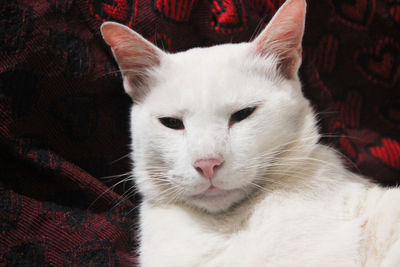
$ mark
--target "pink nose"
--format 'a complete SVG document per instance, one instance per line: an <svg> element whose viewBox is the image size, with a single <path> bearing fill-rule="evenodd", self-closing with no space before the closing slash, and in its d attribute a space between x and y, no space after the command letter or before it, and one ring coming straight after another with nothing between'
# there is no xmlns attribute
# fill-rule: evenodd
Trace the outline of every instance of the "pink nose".
<svg viewBox="0 0 400 267"><path fill-rule="evenodd" d="M212 158L208 158L210 159L200 159L195 161L193 165L199 172L201 172L204 177L211 180L214 176L216 170L222 163L222 161L218 159Z"/></svg>

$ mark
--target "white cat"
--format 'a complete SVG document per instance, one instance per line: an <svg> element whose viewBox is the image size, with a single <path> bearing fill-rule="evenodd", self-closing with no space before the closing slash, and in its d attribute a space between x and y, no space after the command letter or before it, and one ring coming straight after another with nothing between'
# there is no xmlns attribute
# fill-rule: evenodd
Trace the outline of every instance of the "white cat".
<svg viewBox="0 0 400 267"><path fill-rule="evenodd" d="M182 53L168 54L159 49L130 29L117 23L105 22L101 29L105 41L110 45L122 72L125 90L134 100L131 117L135 182L143 197L140 212L140 265L144 267L195 266L219 267L244 266L400 266L400 189L384 189L345 169L336 153L329 148L318 143L319 137L314 114L308 101L303 97L297 72L301 61L301 43L303 35L306 5L305 0L287 0L262 33L250 43L220 45L209 48L195 48Z"/></svg>

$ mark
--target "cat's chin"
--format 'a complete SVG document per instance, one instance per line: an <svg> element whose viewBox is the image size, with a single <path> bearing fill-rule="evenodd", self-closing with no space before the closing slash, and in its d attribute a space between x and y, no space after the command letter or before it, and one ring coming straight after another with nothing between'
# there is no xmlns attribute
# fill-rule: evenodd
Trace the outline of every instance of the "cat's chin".
<svg viewBox="0 0 400 267"><path fill-rule="evenodd" d="M215 213L222 212L230 208L234 204L242 200L246 195L245 190L241 189L236 189L226 190L222 189L212 186L211 185L208 189L201 193L191 196L189 203L190 204L196 207L211 213Z"/></svg>

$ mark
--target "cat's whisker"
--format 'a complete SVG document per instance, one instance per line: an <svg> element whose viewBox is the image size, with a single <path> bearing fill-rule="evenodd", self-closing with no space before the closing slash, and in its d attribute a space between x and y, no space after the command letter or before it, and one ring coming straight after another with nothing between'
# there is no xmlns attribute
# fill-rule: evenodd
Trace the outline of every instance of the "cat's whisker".
<svg viewBox="0 0 400 267"><path fill-rule="evenodd" d="M303 160L292 160L291 162L277 163L273 163L268 165L252 166L252 168L241 170L245 172L249 170L257 169L260 171L277 174L284 174L289 172L290 171L294 171L298 172L300 171L304 172L307 171L311 171L315 168L323 164L328 167L336 168L336 166L332 163L316 160L315 161L309 160L308 162ZM296 165L299 163L303 164L300 166Z"/></svg>
<svg viewBox="0 0 400 267"><path fill-rule="evenodd" d="M294 152L299 151L297 152L301 152L303 151L299 148L298 150L290 149L272 152L263 153L242 162L236 166L232 167L237 171L245 171L259 167L265 166L268 167L273 160L278 160L277 157L279 155L286 152Z"/></svg>
<svg viewBox="0 0 400 267"><path fill-rule="evenodd" d="M162 198L163 202L161 203L168 205L178 200L181 195L183 191L183 190L181 187L174 185L168 188L161 191L160 191L158 196L153 199L154 200L157 202L159 202Z"/></svg>
<svg viewBox="0 0 400 267"><path fill-rule="evenodd" d="M136 187L134 186L132 186L121 195L119 197L118 201L113 206L111 209L111 210L115 208L123 202L127 200L131 197L138 193L138 191Z"/></svg>
<svg viewBox="0 0 400 267"><path fill-rule="evenodd" d="M267 164L265 163L255 163L242 165L235 168L235 171L244 172L250 171L256 169L261 171L261 173L278 174L282 174L280 175L286 174L290 171L291 172L296 172L303 171L312 170L312 168L321 165L327 166L328 167L337 168L335 163L324 161L324 160L307 157L297 157L295 158L286 158L282 161L272 161ZM287 167L287 169L283 168Z"/></svg>
<svg viewBox="0 0 400 267"><path fill-rule="evenodd" d="M282 182L278 182L279 180L270 178L271 175L278 176L285 178L286 181L288 177L293 179L294 177L296 180L297 181L301 181L305 182L304 186L308 187L307 183L309 182L307 179L300 175L302 174L298 172L289 172L283 173L279 172L275 173L271 172L272 173L267 173L267 175L258 177L256 180L273 183L282 186L286 187L289 186Z"/></svg>
<svg viewBox="0 0 400 267"><path fill-rule="evenodd" d="M298 157L294 158L288 158L279 162L274 164L276 166L293 166L288 164L299 163L309 164L312 163L318 163L323 164L326 166L331 166L337 168L337 165L331 162L325 160L317 159L319 158L303 157ZM294 166L297 167L299 166Z"/></svg>
<svg viewBox="0 0 400 267"><path fill-rule="evenodd" d="M127 216L128 216L134 212L139 208L140 208L140 205L137 205L133 207L133 208L126 212ZM133 227L135 227L134 225Z"/></svg>
<svg viewBox="0 0 400 267"><path fill-rule="evenodd" d="M113 180L118 179L122 177L126 177L127 176L132 177L133 173L134 172L130 171L122 174L114 175L109 176L99 177L99 179L104 180Z"/></svg>
<svg viewBox="0 0 400 267"><path fill-rule="evenodd" d="M260 190L263 190L261 191L268 193L273 191L271 190L270 190L254 182L250 182L250 185Z"/></svg>
<svg viewBox="0 0 400 267"><path fill-rule="evenodd" d="M128 157L131 157L131 153L129 153L125 155L112 161L111 160L111 164L114 164L119 161Z"/></svg>
<svg viewBox="0 0 400 267"><path fill-rule="evenodd" d="M128 178L125 178L111 186L106 190L97 196L91 203L88 207L87 209L89 209L101 198L106 194L107 194L115 189L115 187L123 183L130 181L130 177L126 177Z"/></svg>
<svg viewBox="0 0 400 267"><path fill-rule="evenodd" d="M249 159L246 163L249 162L254 161L256 162L260 160L265 161L263 162L270 160L268 159L276 158L279 154L283 154L287 152L298 152L304 154L304 148L309 147L308 143L307 145L303 145L297 146L293 148L283 149L270 149L273 151L267 151Z"/></svg>

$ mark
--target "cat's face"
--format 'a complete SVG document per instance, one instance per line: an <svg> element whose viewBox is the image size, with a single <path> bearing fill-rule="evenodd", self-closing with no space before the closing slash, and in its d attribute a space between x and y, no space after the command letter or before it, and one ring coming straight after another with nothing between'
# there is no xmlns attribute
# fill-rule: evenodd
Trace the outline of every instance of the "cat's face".
<svg viewBox="0 0 400 267"><path fill-rule="evenodd" d="M135 104L132 110L133 148L136 165L135 173L139 185L149 184L154 197L158 197L164 193L167 197L176 198L211 211L217 211L226 208L250 194L260 183L269 163L280 146L296 138L304 114L299 82L285 79L277 73L274 60L260 60L251 55L252 51L249 44L220 46L206 49L195 49L180 54L168 55L163 61L152 79L152 89L142 102ZM221 165L215 166L214 177L205 177L204 173L194 163L200 159L218 159ZM172 121L162 122L163 118L174 118L181 122ZM219 189L209 190L211 185Z"/></svg>
<svg viewBox="0 0 400 267"><path fill-rule="evenodd" d="M308 103L302 95L297 73L300 60L299 47L302 34L302 28L277 33L271 24L256 40L250 43L221 45L209 48L195 49L175 54L165 54L135 35L133 38L142 42L142 46L153 51L146 51L140 66L135 65L129 66L122 57L134 56L138 58L137 50L118 53L118 44L108 39L122 70L135 70L133 75L123 71L125 88L136 101L133 107L131 119L133 143L134 172L137 186L146 199L161 202L180 202L212 212L222 211L250 196L252 192L266 185L265 178L271 165L285 147L299 137L306 117L309 113ZM293 0L284 7L290 14L292 8L303 8L302 17L292 16L295 21L291 25L295 28L295 22L301 27L304 22L304 0ZM296 35L285 41L289 47L281 52L282 45L275 48L277 39L286 37L288 32ZM283 21L289 15L280 13ZM287 43L296 39L294 44ZM140 83L131 82L138 79ZM275 39L269 39L275 34Z"/></svg>

